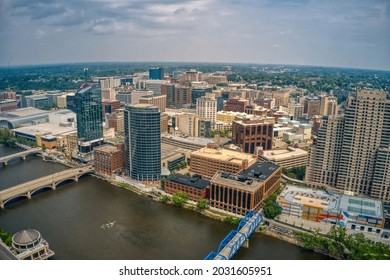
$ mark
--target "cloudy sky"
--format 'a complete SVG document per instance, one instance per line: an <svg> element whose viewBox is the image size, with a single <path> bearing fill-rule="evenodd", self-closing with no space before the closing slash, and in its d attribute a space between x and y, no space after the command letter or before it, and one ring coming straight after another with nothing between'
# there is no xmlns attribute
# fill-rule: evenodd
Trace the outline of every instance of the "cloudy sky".
<svg viewBox="0 0 390 280"><path fill-rule="evenodd" d="M390 70L390 0L301 0L297 1L275 0L95 0L0 0L0 65L40 64L78 62L109 61L183 61L206 62L238 62L334 66Z"/></svg>

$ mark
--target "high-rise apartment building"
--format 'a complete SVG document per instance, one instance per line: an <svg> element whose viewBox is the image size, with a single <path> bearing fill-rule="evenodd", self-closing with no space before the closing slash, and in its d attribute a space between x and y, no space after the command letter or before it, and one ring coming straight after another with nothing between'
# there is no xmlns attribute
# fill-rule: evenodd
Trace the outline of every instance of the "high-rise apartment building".
<svg viewBox="0 0 390 280"><path fill-rule="evenodd" d="M320 105L320 109L319 114L324 116L325 115L336 115L337 113L337 98L333 96L324 95L320 95L319 98Z"/></svg>
<svg viewBox="0 0 390 280"><path fill-rule="evenodd" d="M77 121L77 132L79 151L83 153L87 153L92 151L93 147L101 145L103 138L103 128L102 105L101 95L100 88L95 84L90 85L84 84L80 90L75 94L74 99L74 104L76 109Z"/></svg>
<svg viewBox="0 0 390 280"><path fill-rule="evenodd" d="M133 105L125 106L125 132L126 154L126 172L128 176L136 180L147 181L159 180L161 173L161 149L160 126L160 113L158 107L148 104L137 104Z"/></svg>
<svg viewBox="0 0 390 280"><path fill-rule="evenodd" d="M217 98L216 100L214 94L209 93L205 96L197 99L196 107L196 111L199 118L199 119L206 120L210 120L213 127L216 121L217 109Z"/></svg>
<svg viewBox="0 0 390 280"><path fill-rule="evenodd" d="M288 113L293 116L293 120L297 120L302 117L303 113L303 105L299 103L293 103L293 102L288 104Z"/></svg>
<svg viewBox="0 0 390 280"><path fill-rule="evenodd" d="M344 116L328 116L324 117L315 143L310 147L306 180L311 186L330 188L336 191L352 194L366 194L390 203L389 167L390 125L390 101L386 99L386 92L377 91L358 90L355 96L350 96Z"/></svg>
<svg viewBox="0 0 390 280"><path fill-rule="evenodd" d="M175 106L175 97L174 99L175 93L175 84L164 84L162 85L161 86L161 93L162 95L166 95L166 107L170 108L174 108Z"/></svg>
<svg viewBox="0 0 390 280"><path fill-rule="evenodd" d="M184 104L191 104L192 100L192 88L188 86L185 86L175 85L174 90L174 97L173 102L174 107L178 108L182 108ZM167 99L168 101L168 97L167 95Z"/></svg>

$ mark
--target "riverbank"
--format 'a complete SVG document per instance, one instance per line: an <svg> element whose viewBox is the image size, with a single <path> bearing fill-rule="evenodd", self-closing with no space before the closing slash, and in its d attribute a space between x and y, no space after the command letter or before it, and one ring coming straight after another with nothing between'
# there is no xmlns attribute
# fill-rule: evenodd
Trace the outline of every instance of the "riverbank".
<svg viewBox="0 0 390 280"><path fill-rule="evenodd" d="M152 191L144 192L138 188L130 185L115 181L108 177L104 176L97 176L94 174L97 178L102 179L108 182L112 185L131 191L139 195L150 197L155 201L166 204L173 206L171 207L182 208L194 211L203 215L209 218L224 222L226 222L226 218L232 217L239 218L243 218L243 216L240 216L233 213L226 212L216 208L212 208L209 206L205 209L200 209L196 207L196 202L189 200L181 207L174 206L171 200L168 202L161 201L164 196L172 197L172 195L166 193L162 190L153 188ZM263 223L255 232L261 233L273 238L280 240L307 250L303 243L291 228L287 230L281 230L281 226L272 227ZM331 259L333 258L324 251L313 249L315 250L308 250L310 251L321 254Z"/></svg>

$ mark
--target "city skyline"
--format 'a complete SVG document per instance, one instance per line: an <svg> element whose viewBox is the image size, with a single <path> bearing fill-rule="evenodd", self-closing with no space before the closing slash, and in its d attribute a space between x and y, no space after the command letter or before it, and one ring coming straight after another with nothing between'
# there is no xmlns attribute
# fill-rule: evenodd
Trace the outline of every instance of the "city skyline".
<svg viewBox="0 0 390 280"><path fill-rule="evenodd" d="M120 1L13 1L5 0L0 5L0 31L3 41L0 47L0 66L13 66L17 65L107 61L163 61L280 64L326 66L386 70L390 70L390 37L386 36L390 26L390 3L382 0L372 1L340 1L331 3L314 1L247 1L243 2L206 0L194 1Z"/></svg>

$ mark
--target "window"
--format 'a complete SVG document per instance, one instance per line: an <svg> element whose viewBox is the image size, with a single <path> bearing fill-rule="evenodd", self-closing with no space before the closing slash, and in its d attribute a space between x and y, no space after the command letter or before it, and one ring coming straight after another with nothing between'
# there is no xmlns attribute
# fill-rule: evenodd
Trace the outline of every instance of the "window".
<svg viewBox="0 0 390 280"><path fill-rule="evenodd" d="M364 231L365 227L363 226L361 226L360 229L362 231Z"/></svg>

